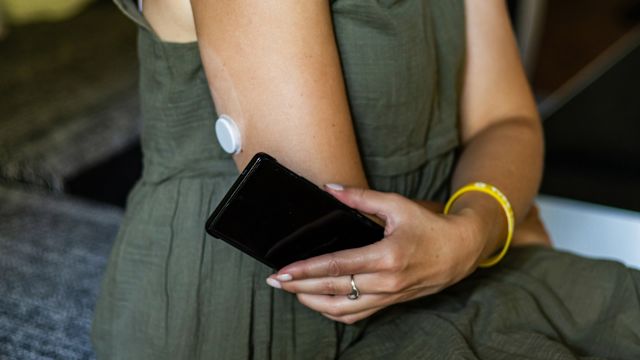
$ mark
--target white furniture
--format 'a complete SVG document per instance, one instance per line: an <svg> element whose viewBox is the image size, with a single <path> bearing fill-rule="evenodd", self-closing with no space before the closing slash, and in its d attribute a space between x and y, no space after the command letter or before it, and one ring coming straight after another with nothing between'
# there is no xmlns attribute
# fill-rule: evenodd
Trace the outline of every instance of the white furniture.
<svg viewBox="0 0 640 360"><path fill-rule="evenodd" d="M555 247L562 250L567 250L587 257L611 259L623 262L628 266L640 269L640 213L577 201L555 197L541 195L536 199L540 209L541 216L550 234Z"/></svg>

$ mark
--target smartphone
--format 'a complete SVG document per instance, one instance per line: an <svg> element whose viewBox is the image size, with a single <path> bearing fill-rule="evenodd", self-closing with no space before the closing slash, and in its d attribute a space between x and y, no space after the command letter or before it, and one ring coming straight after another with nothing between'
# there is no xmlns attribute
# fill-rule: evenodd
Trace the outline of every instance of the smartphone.
<svg viewBox="0 0 640 360"><path fill-rule="evenodd" d="M242 172L206 222L206 231L211 235L228 243L274 269L279 269L293 262L323 254L351 248L366 246L384 238L384 228L359 212L345 205L311 182L282 165L269 155L261 152L255 155Z"/></svg>

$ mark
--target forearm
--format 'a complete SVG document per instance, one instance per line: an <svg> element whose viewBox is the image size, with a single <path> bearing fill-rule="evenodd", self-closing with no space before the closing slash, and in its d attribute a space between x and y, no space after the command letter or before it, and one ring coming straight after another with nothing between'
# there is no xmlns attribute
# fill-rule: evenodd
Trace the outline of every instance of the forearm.
<svg viewBox="0 0 640 360"><path fill-rule="evenodd" d="M466 0L465 4L467 27L467 55L461 105L460 135L463 145L462 152L454 172L451 185L453 191L471 182L486 182L500 189L510 201L517 221L521 221L527 214L539 186L542 171L543 147L541 124L534 100L520 61L518 50L509 20L507 8L504 0L490 0L482 1ZM506 217L499 203L486 194L470 191L457 200L451 212L466 215L472 222L473 234L472 244L480 249L480 259L488 257L503 245L507 234Z"/></svg>
<svg viewBox="0 0 640 360"><path fill-rule="evenodd" d="M497 187L507 196L515 214L516 222L520 222L528 213L539 186L542 172L543 156L543 140L540 123L537 118L523 118L497 122L475 135L464 147L454 172L451 184L453 191L469 183L479 181L488 183ZM497 201L482 193L472 192L464 195L453 205L452 213L466 213L479 222L478 234L485 243L481 258L488 257L503 245L507 232L506 215Z"/></svg>

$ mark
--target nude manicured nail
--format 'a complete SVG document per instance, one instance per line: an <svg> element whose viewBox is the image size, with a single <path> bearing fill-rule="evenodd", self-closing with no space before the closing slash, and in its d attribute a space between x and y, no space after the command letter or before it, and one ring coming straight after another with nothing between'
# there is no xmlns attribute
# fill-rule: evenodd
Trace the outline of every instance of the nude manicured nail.
<svg viewBox="0 0 640 360"><path fill-rule="evenodd" d="M340 191L344 190L344 187L342 185L334 183L330 183L326 184L326 186L331 189L336 191Z"/></svg>
<svg viewBox="0 0 640 360"><path fill-rule="evenodd" d="M267 284L272 287L279 289L283 288L282 287L280 283L280 282L275 279L271 278L267 278L266 281Z"/></svg>
<svg viewBox="0 0 640 360"><path fill-rule="evenodd" d="M282 281L288 281L292 280L292 276L289 274L281 274L276 276L277 280Z"/></svg>

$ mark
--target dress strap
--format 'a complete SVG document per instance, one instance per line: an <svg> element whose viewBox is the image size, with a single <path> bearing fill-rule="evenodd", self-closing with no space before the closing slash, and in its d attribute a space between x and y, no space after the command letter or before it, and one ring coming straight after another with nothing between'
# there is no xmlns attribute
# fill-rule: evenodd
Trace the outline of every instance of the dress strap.
<svg viewBox="0 0 640 360"><path fill-rule="evenodd" d="M157 35L154 31L141 12L143 0L112 0L117 6L124 14L138 25L148 31L152 35L154 39L160 42L162 41Z"/></svg>

